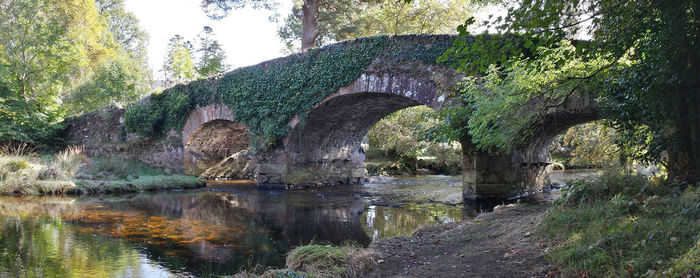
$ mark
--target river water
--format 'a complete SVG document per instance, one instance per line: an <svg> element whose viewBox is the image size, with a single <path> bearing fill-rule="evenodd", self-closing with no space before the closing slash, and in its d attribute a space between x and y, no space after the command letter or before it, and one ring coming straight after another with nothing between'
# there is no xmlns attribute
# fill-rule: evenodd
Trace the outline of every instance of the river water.
<svg viewBox="0 0 700 278"><path fill-rule="evenodd" d="M283 267L285 254L295 246L312 242L324 244L339 244L350 241L365 246L378 239L410 234L416 227L473 218L478 211L489 209L487 205L466 207L461 204L461 181L459 176L409 176L397 178L379 179L361 186L343 186L291 191L256 190L254 184L238 182L210 184L204 189L101 197L25 197L0 197L0 277L195 277L232 274L257 264L274 267Z"/></svg>

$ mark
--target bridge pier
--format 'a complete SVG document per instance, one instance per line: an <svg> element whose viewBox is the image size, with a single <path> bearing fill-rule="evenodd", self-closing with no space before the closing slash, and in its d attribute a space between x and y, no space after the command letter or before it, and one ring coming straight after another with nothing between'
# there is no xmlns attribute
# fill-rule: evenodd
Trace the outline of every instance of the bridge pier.
<svg viewBox="0 0 700 278"><path fill-rule="evenodd" d="M542 148L540 144L533 145L510 154L502 154L496 155L478 151L469 140L462 140L463 158L462 164L463 170L463 198L465 202L505 200L530 194L550 188L551 184L549 177L551 170L551 158L547 148Z"/></svg>
<svg viewBox="0 0 700 278"><path fill-rule="evenodd" d="M342 158L337 157L312 161L301 158L305 156L278 150L273 152L267 159L261 160L257 168L257 179L258 187L264 189L280 189L313 186L363 184L365 175L364 158L364 154L358 147L356 150L345 154Z"/></svg>

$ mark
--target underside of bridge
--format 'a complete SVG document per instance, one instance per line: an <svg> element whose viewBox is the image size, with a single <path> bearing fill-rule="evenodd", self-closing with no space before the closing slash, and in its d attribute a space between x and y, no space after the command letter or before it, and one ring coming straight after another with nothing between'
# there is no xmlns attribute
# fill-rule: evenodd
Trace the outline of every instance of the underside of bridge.
<svg viewBox="0 0 700 278"><path fill-rule="evenodd" d="M497 200L517 197L549 189L551 185L550 178L552 160L549 147L556 136L564 132L571 127L600 119L599 109L595 100L595 95L580 94L582 95L572 96L560 106L546 114L538 123L534 123L528 130L523 131L521 143L513 148L512 153L506 154L490 154L477 151L468 137L461 140L463 151L463 196L466 201L483 200Z"/></svg>
<svg viewBox="0 0 700 278"><path fill-rule="evenodd" d="M363 183L364 177L364 152L361 147L360 142L367 132L375 123L391 113L401 109L423 104L413 98L395 94L362 92L337 96L324 101L310 112L307 118L294 126L280 147L267 154L260 161L257 178L260 186L264 188L288 188L298 186L310 186ZM478 151L469 138L460 139L463 150L463 196L465 201L500 200L526 195L550 188L549 175L552 161L549 147L554 137L575 125L599 119L597 108L591 105L592 99L572 99L573 106L564 106L546 116L543 121L531 127L521 145L514 148L512 152L507 154L495 154Z"/></svg>
<svg viewBox="0 0 700 278"><path fill-rule="evenodd" d="M364 164L365 155L360 143L370 128L380 120L393 112L409 107L422 104L410 98L393 94L364 92L338 96L330 99L320 104L308 114L307 118L295 126L284 140L283 148L279 148L270 153L266 163L261 164L258 174L258 181L262 184L275 185L279 184L310 185L353 184L362 183L365 171Z"/></svg>
<svg viewBox="0 0 700 278"><path fill-rule="evenodd" d="M250 143L247 128L240 124L229 120L217 119L205 123L199 126L189 137L187 141L184 145L184 159L185 173L210 179L219 178L252 178L254 174L253 169L246 172L236 168L237 165L230 164L230 160L242 155L247 155L247 151Z"/></svg>

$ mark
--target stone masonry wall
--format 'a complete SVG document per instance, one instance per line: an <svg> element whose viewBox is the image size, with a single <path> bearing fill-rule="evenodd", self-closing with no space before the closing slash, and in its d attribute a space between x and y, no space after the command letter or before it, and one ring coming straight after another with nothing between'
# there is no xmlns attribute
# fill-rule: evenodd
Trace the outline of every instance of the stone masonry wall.
<svg viewBox="0 0 700 278"><path fill-rule="evenodd" d="M183 163L183 147L179 136L174 132L169 132L165 138L160 139L140 138L135 134L128 134L123 126L124 118L124 109L113 107L106 107L99 110L77 117L66 119L66 140L68 144L84 146L87 155L92 157L101 156L110 156L141 161L151 166L164 168L176 173L184 172Z"/></svg>

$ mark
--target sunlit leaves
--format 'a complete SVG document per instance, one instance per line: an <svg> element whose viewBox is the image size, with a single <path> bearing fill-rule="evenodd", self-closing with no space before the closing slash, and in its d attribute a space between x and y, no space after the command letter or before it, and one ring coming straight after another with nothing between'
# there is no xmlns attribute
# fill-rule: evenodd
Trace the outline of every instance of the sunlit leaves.
<svg viewBox="0 0 700 278"><path fill-rule="evenodd" d="M590 77L591 73L609 63L608 59L600 58L592 60L587 60L574 56L575 48L567 41L561 41L553 48L539 47L534 54L535 58L528 58L521 55L519 59L511 58L506 66L500 67L492 64L485 70L483 75L466 77L462 84L462 90L458 95L459 100L470 108L470 112L468 119L469 135L474 143L483 150L496 151L509 151L528 138L530 127L542 120L542 112L556 107L572 94L584 92L598 80Z"/></svg>
<svg viewBox="0 0 700 278"><path fill-rule="evenodd" d="M700 73L700 46L697 42L700 32L700 8L697 1L605 0L539 0L517 1L484 1L502 4L508 12L504 20L490 19L485 25L499 33L498 43L474 41L465 32L470 22L460 28L462 39L457 41L448 54L458 69L468 74L479 74L494 64L509 72L509 66L525 57L530 57L533 62L540 58L529 54L541 54L540 47L556 48L554 43L563 39L573 40L575 49L570 56L561 56L555 65L565 67L569 62L579 59L587 62L602 59L610 63L592 64L599 67L589 73L589 79L598 79L598 84L585 84L595 88L608 102L603 106L605 114L628 142L645 149L635 153L644 153L644 160L658 161L664 158L668 162L672 160L672 175L688 180L698 180L690 176L700 176L700 120L698 84ZM561 86L572 86L571 82L555 83ZM528 67L540 67L537 63L524 65ZM494 126L505 126L494 122Z"/></svg>
<svg viewBox="0 0 700 278"><path fill-rule="evenodd" d="M468 0L446 0L403 1L387 0L378 1L372 0L324 0L320 6L317 20L318 26L318 37L316 41L316 46L322 46L333 42L363 37L382 35L454 33L454 28L472 13ZM296 52L301 35L301 23L302 15L300 5L296 5L289 16L279 28L278 33L290 52Z"/></svg>

